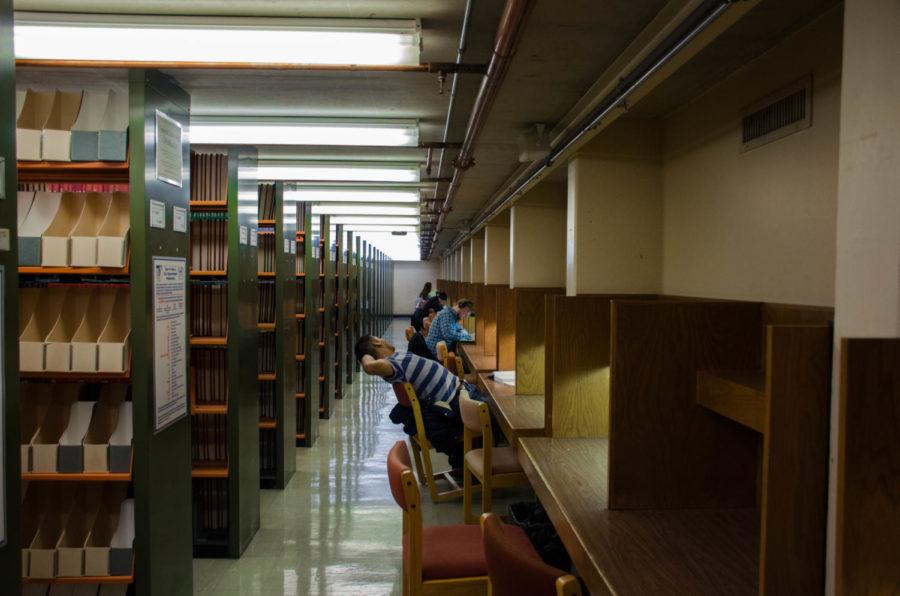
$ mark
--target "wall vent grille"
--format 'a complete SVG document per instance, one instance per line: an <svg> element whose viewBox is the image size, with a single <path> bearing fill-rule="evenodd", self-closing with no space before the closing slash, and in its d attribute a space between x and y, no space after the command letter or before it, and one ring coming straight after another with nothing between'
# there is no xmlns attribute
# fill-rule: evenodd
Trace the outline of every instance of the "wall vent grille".
<svg viewBox="0 0 900 596"><path fill-rule="evenodd" d="M807 77L802 80L763 99L749 106L743 111L741 152L745 152L795 133L811 126L811 77Z"/></svg>

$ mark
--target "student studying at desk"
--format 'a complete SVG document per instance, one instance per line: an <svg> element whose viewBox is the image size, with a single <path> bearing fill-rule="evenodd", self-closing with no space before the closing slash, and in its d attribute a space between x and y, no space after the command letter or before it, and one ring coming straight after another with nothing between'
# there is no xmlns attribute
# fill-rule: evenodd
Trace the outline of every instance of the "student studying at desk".
<svg viewBox="0 0 900 596"><path fill-rule="evenodd" d="M426 340L429 349L436 355L437 343L444 340L449 351L455 351L457 341L474 341L474 338L461 326L467 317L474 314L472 301L467 299L460 299L454 307L445 307L437 316L433 322Z"/></svg>

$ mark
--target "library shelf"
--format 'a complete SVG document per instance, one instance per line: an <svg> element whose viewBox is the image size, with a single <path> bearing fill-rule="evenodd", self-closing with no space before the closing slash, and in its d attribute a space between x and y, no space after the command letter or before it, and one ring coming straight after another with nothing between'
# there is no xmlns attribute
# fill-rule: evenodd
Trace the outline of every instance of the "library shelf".
<svg viewBox="0 0 900 596"><path fill-rule="evenodd" d="M229 469L227 465L225 466L196 466L192 467L192 478L229 478Z"/></svg>
<svg viewBox="0 0 900 596"><path fill-rule="evenodd" d="M325 376L321 376L320 375L319 380L320 383L325 381L326 380Z"/></svg>
<svg viewBox="0 0 900 596"><path fill-rule="evenodd" d="M263 226L275 226L276 224L276 220L274 219L261 219L258 221L258 225Z"/></svg>
<svg viewBox="0 0 900 596"><path fill-rule="evenodd" d="M227 271L223 270L219 270L199 271L194 270L190 271L190 277L223 277L227 276Z"/></svg>
<svg viewBox="0 0 900 596"><path fill-rule="evenodd" d="M261 331L274 331L276 328L276 324L274 323L257 323L257 329Z"/></svg>
<svg viewBox="0 0 900 596"><path fill-rule="evenodd" d="M191 414L195 415L220 414L224 415L228 414L228 407L227 403L222 405L193 405L191 408Z"/></svg>
<svg viewBox="0 0 900 596"><path fill-rule="evenodd" d="M18 161L17 166L17 179L19 183L96 183L129 184L129 162L48 162L44 161L36 162L30 162Z"/></svg>
<svg viewBox="0 0 900 596"><path fill-rule="evenodd" d="M26 584L131 584L135 581L133 571L131 575L123 576L79 576L46 578L24 577L21 580Z"/></svg>
<svg viewBox="0 0 900 596"><path fill-rule="evenodd" d="M301 362L305 361L305 354L298 354L294 357L297 362Z"/></svg>
<svg viewBox="0 0 900 596"><path fill-rule="evenodd" d="M295 318L298 320L305 320L305 314L303 313L299 313L295 315Z"/></svg>
<svg viewBox="0 0 900 596"><path fill-rule="evenodd" d="M305 440L306 436L306 433L297 433L296 435L296 439L299 440Z"/></svg>
<svg viewBox="0 0 900 596"><path fill-rule="evenodd" d="M259 429L277 429L277 424L276 420L272 419L261 419L258 425Z"/></svg>
<svg viewBox="0 0 900 596"><path fill-rule="evenodd" d="M228 346L228 337L190 337L189 342L189 346Z"/></svg>
<svg viewBox="0 0 900 596"><path fill-rule="evenodd" d="M302 279L306 277L305 273L297 273L296 276L298 279Z"/></svg>
<svg viewBox="0 0 900 596"><path fill-rule="evenodd" d="M62 473L35 473L28 472L20 474L23 481L56 481L79 482L130 482L132 479L132 472L126 472L118 473L104 472Z"/></svg>
<svg viewBox="0 0 900 596"><path fill-rule="evenodd" d="M129 276L131 268L127 265L122 268L90 267L55 267L23 266L17 268L20 275L91 275L114 276ZM130 255L126 262L130 262Z"/></svg>
<svg viewBox="0 0 900 596"><path fill-rule="evenodd" d="M274 278L276 277L276 273L274 272L258 272L257 276L261 278Z"/></svg>
<svg viewBox="0 0 900 596"><path fill-rule="evenodd" d="M225 210L227 207L227 200L217 201L202 201L190 200L189 205L192 211L216 211Z"/></svg>
<svg viewBox="0 0 900 596"><path fill-rule="evenodd" d="M295 395L296 399L305 399L305 397L306 397L304 392L297 392Z"/></svg>
<svg viewBox="0 0 900 596"><path fill-rule="evenodd" d="M275 381L276 379L276 374L274 373L260 373L257 378L258 381Z"/></svg>
<svg viewBox="0 0 900 596"><path fill-rule="evenodd" d="M19 378L26 380L35 380L65 382L131 382L130 354L128 360L129 364L124 372L98 372L94 373L82 372L33 371L19 371Z"/></svg>
<svg viewBox="0 0 900 596"><path fill-rule="evenodd" d="M323 342L319 342L319 348L323 348L325 347L325 343Z"/></svg>

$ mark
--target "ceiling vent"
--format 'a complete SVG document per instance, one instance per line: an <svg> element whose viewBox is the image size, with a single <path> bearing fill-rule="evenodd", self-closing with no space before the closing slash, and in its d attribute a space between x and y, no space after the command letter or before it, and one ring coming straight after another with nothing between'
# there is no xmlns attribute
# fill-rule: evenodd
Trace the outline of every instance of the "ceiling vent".
<svg viewBox="0 0 900 596"><path fill-rule="evenodd" d="M812 96L811 75L743 109L741 153L748 151L790 135L811 126Z"/></svg>

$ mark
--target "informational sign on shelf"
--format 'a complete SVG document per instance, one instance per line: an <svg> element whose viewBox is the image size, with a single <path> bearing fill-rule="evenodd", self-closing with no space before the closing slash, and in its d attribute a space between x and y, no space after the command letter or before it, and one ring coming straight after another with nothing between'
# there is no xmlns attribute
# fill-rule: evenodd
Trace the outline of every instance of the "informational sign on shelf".
<svg viewBox="0 0 900 596"><path fill-rule="evenodd" d="M149 202L149 219L150 227L160 229L165 229L166 227L165 217L166 213L166 206L163 202L150 199Z"/></svg>
<svg viewBox="0 0 900 596"><path fill-rule="evenodd" d="M186 258L156 257L152 260L154 320L153 336L154 358L154 388L155 432L160 431L188 414L187 375L186 285L187 269Z"/></svg>
<svg viewBox="0 0 900 596"><path fill-rule="evenodd" d="M182 125L159 110L156 110L156 179L181 188L183 183L182 130Z"/></svg>
<svg viewBox="0 0 900 596"><path fill-rule="evenodd" d="M239 240L241 245L247 245L249 240L248 235L249 234L247 226L239 226Z"/></svg>
<svg viewBox="0 0 900 596"><path fill-rule="evenodd" d="M254 247L258 246L258 230L255 228L251 228L250 231L250 246Z"/></svg>
<svg viewBox="0 0 900 596"><path fill-rule="evenodd" d="M182 233L187 233L187 209L183 207L173 206L173 230Z"/></svg>

